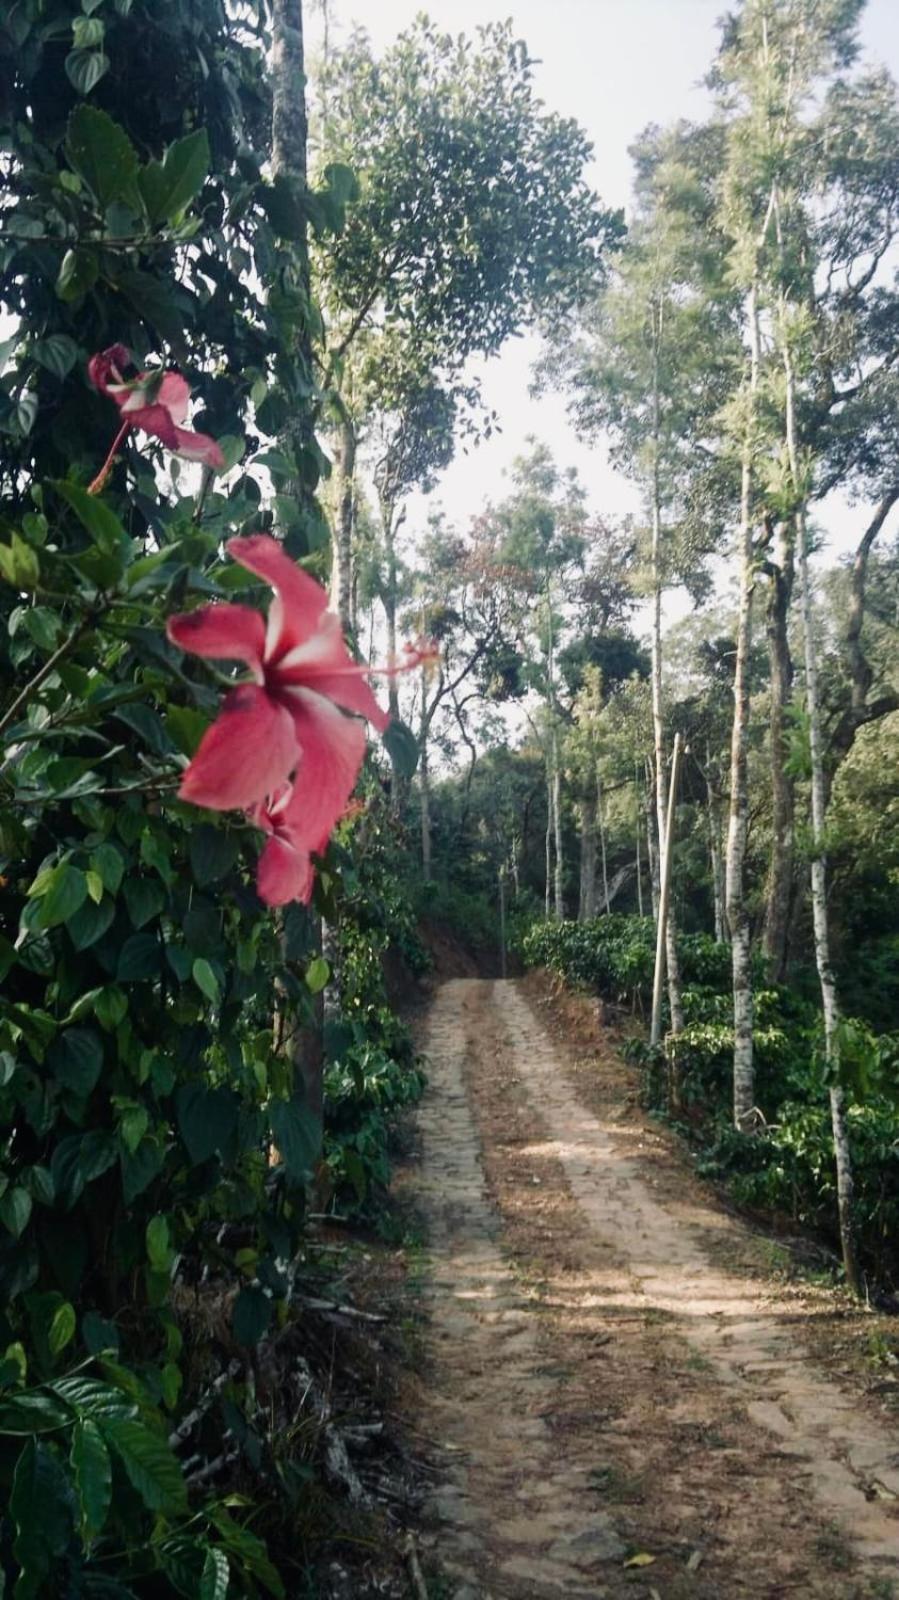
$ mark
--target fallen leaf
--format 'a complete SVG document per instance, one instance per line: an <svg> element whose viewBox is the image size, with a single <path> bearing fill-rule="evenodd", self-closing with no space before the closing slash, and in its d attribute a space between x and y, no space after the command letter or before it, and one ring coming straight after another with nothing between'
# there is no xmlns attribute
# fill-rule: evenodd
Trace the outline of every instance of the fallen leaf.
<svg viewBox="0 0 899 1600"><path fill-rule="evenodd" d="M657 1558L653 1555L645 1552L641 1552L630 1558L624 1564L624 1568L639 1568L654 1564Z"/></svg>

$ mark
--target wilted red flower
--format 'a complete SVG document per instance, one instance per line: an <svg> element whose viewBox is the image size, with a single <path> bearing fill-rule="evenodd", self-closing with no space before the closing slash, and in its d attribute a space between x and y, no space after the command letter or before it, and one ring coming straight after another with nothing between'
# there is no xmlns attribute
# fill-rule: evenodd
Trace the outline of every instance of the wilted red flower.
<svg viewBox="0 0 899 1600"><path fill-rule="evenodd" d="M113 399L118 407L122 423L104 464L89 488L89 492L98 493L104 485L116 454L127 434L135 427L158 438L168 450L183 459L201 462L216 469L224 468L225 460L218 443L211 437L182 427L189 409L190 389L183 376L172 370L160 369L138 373L133 379L126 378L123 370L132 364L132 356L125 346L117 344L93 356L88 363L88 373L91 381L100 393Z"/></svg>

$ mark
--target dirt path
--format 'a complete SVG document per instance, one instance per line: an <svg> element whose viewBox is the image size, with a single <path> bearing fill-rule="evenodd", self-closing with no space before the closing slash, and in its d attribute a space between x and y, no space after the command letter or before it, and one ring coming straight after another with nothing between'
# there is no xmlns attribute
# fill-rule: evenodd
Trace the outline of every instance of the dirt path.
<svg viewBox="0 0 899 1600"><path fill-rule="evenodd" d="M722 1217L711 1204L662 1192L634 1132L587 1109L568 1076L572 1063L548 1035L518 984L462 979L444 983L433 1002L426 1041L431 1083L421 1112L422 1162L417 1188L430 1232L427 1380L419 1402L434 1471L427 1541L441 1572L439 1600L641 1597L656 1599L802 1596L855 1600L899 1599L899 1437L806 1359L796 1301L720 1264Z"/></svg>

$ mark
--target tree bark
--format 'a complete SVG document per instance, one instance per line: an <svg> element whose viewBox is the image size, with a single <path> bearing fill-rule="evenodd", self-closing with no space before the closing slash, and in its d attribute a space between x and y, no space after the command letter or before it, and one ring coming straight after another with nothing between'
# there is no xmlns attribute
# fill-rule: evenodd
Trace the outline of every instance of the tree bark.
<svg viewBox="0 0 899 1600"><path fill-rule="evenodd" d="M426 681L424 670L422 673L421 690L422 696L422 709L420 727L419 773L420 821L422 862L422 877L424 882L430 882L432 877L430 796L428 750L428 737L430 721L427 710Z"/></svg>
<svg viewBox="0 0 899 1600"><path fill-rule="evenodd" d="M660 438L660 400L658 366L658 355L661 336L661 308L653 306L654 365L653 370L653 396L652 541L651 550L653 609L651 664L651 686L658 849L660 863L664 860L666 848L666 779L662 673L661 603L662 597ZM665 923L665 956L668 985L671 1032L680 1034L684 1025L679 964L676 941L676 922L673 907L669 907Z"/></svg>
<svg viewBox="0 0 899 1600"><path fill-rule="evenodd" d="M660 870L659 856L653 812L654 777L652 761L646 760L646 784L643 794L643 807L645 821L650 880L652 915L655 923L658 919L660 888L659 874Z"/></svg>
<svg viewBox="0 0 899 1600"><path fill-rule="evenodd" d="M872 703L867 699L874 675L865 656L861 640L865 611L868 564L873 543L879 534L890 511L899 498L899 484L895 484L883 497L856 550L852 569L845 641L850 680L850 705L837 724L830 745L830 761L825 770L825 800L829 799L829 792L836 769L849 753L860 728L869 722L899 709L899 695L889 690Z"/></svg>
<svg viewBox="0 0 899 1600"><path fill-rule="evenodd" d="M545 838L545 917L549 920L552 904L552 845L553 823L553 780L549 753L547 750L546 757L547 814Z"/></svg>
<svg viewBox="0 0 899 1600"><path fill-rule="evenodd" d="M794 864L794 781L788 772L788 749L786 710L792 695L793 669L788 636L788 623L794 576L793 530L789 519L783 519L776 528L773 559L769 564L770 587L767 610L767 638L770 675L770 744L772 807L772 838L767 887L763 945L768 975L771 982L783 982L786 972Z"/></svg>
<svg viewBox="0 0 899 1600"><path fill-rule="evenodd" d="M308 124L305 91L305 62L302 0L272 0L272 40L270 73L272 92L272 176L290 180L302 195L308 181ZM311 295L307 228L302 224L292 243L293 258L287 268L308 303L309 311L299 324L294 351L311 394L314 380L311 328ZM295 454L311 445L313 437L313 410L310 402L297 407L285 429L283 438L290 452ZM301 504L313 498L298 479L288 489Z"/></svg>
<svg viewBox="0 0 899 1600"><path fill-rule="evenodd" d="M596 784L596 812L601 852L601 863L604 905L606 916L610 910L610 898L608 874L602 779L597 771Z"/></svg>
<svg viewBox="0 0 899 1600"><path fill-rule="evenodd" d="M711 783L707 777L706 781L707 797L707 821L709 838L710 868L713 902L714 936L717 942L723 944L726 940L724 874L721 851L720 828L718 809Z"/></svg>
<svg viewBox="0 0 899 1600"><path fill-rule="evenodd" d="M591 795L583 799L580 804L581 834L580 869L580 884L578 918L580 922L592 919L595 915L596 907L596 799Z"/></svg>
<svg viewBox="0 0 899 1600"><path fill-rule="evenodd" d="M750 415L743 447L739 541L740 587L730 771L730 799L726 862L726 912L732 948L732 977L734 1029L734 1124L738 1131L751 1132L756 1117L753 1048L753 999L751 977L751 930L745 891L745 863L748 834L748 744L750 701L749 678L754 582L752 506L752 419ZM749 393L752 412L758 385L759 349L757 290L754 284L749 293L748 310L751 350Z"/></svg>
<svg viewBox="0 0 899 1600"><path fill-rule="evenodd" d="M554 865L554 913L557 921L563 921L565 916L564 899L564 861L562 827L562 778L559 756L557 731L553 730L552 816L553 820Z"/></svg>
<svg viewBox="0 0 899 1600"><path fill-rule="evenodd" d="M355 505L355 477L357 442L354 424L346 415L341 421L334 456L334 466L337 489L337 502L332 551L332 602L346 634L353 628L353 536Z"/></svg>

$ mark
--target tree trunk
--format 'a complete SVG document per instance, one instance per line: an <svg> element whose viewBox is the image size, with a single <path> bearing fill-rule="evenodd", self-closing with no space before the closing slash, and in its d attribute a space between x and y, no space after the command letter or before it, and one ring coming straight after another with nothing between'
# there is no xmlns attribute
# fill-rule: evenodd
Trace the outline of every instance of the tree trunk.
<svg viewBox="0 0 899 1600"><path fill-rule="evenodd" d="M545 838L545 917L549 920L552 904L552 843L553 821L553 779L549 749L546 753L547 815Z"/></svg>
<svg viewBox="0 0 899 1600"><path fill-rule="evenodd" d="M604 808L601 776L597 771L596 784L596 810L601 853L601 860L603 893L605 912L608 916L610 909L610 899L607 860Z"/></svg>
<svg viewBox="0 0 899 1600"><path fill-rule="evenodd" d="M706 754L706 804L710 859L710 872L713 900L714 935L717 942L722 943L726 941L724 875L721 851L720 826L718 807L711 781L711 756L707 745Z"/></svg>
<svg viewBox="0 0 899 1600"><path fill-rule="evenodd" d="M429 718L427 712L426 683L425 675L423 670L421 683L422 703L422 711L420 727L419 772L420 820L422 863L422 877L424 882L430 882L432 877L430 796L428 750Z"/></svg>
<svg viewBox="0 0 899 1600"><path fill-rule="evenodd" d="M271 18L272 38L271 61L272 117L272 176L286 179L302 194L307 186L307 154L308 126L305 93L305 68L302 0L272 0ZM294 351L311 395L314 387L314 377L311 330L311 298L308 244L305 224L301 224L292 242L292 260L284 269L307 302L309 312L299 323ZM309 447L313 439L313 412L311 402L296 408L283 432L283 441L289 455ZM313 499L299 479L288 485L288 493L302 505Z"/></svg>
<svg viewBox="0 0 899 1600"><path fill-rule="evenodd" d="M652 762L647 761L646 784L643 795L643 806L645 821L650 880L652 913L654 922L658 921L660 890L660 866L653 812L654 776Z"/></svg>
<svg viewBox="0 0 899 1600"><path fill-rule="evenodd" d="M554 866L554 913L557 921L564 921L564 862L562 828L562 778L559 758L557 734L554 730L553 737L552 817L553 821Z"/></svg>
<svg viewBox="0 0 899 1600"><path fill-rule="evenodd" d="M792 527L787 518L778 523L770 572L770 588L767 611L767 636L770 673L770 749L772 796L772 838L767 888L764 933L764 950L769 980L782 983L786 972L794 863L794 780L787 771L788 751L786 709L791 699L793 672L788 636L788 622L793 585L794 563Z"/></svg>
<svg viewBox="0 0 899 1600"><path fill-rule="evenodd" d="M660 861L665 857L666 802L665 735L663 711L661 610L662 590L660 443L660 408L658 370L658 344L661 338L661 311L655 307L654 338L656 342L653 385L652 543L651 550L653 611L651 666L651 685L658 849ZM665 955L668 984L671 1032L680 1034L684 1025L679 964L676 942L676 919L671 905L666 920L666 944Z"/></svg>
<svg viewBox="0 0 899 1600"><path fill-rule="evenodd" d="M349 417L343 417L334 454L334 466L337 489L337 506L333 538L332 571L332 602L345 632L350 632L353 623L353 535L355 504L355 473L357 444L355 428Z"/></svg>
<svg viewBox="0 0 899 1600"><path fill-rule="evenodd" d="M581 834L580 869L580 882L578 920L582 922L594 918L596 909L596 804L594 796L588 796L580 802Z"/></svg>
<svg viewBox="0 0 899 1600"><path fill-rule="evenodd" d="M754 582L752 506L752 443L750 418L743 447L740 529L739 533L740 585L730 769L730 800L726 863L726 913L731 944L734 1029L734 1124L738 1131L750 1132L756 1118L753 1047L753 1000L751 976L751 929L745 893L745 863L748 834L748 745L750 705L749 662L752 639L752 617ZM758 383L759 339L756 286L749 293L749 321L751 345L750 404L753 412Z"/></svg>
<svg viewBox="0 0 899 1600"><path fill-rule="evenodd" d="M864 619L868 563L873 544L893 506L899 498L899 484L895 484L883 497L856 550L851 574L849 602L845 636L846 650L850 681L850 706L840 719L831 741L830 762L825 769L825 801L829 799L830 786L837 767L850 751L860 727L899 708L899 694L890 689L869 705L868 694L874 676L862 648L862 632Z"/></svg>

